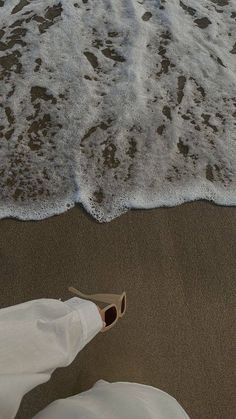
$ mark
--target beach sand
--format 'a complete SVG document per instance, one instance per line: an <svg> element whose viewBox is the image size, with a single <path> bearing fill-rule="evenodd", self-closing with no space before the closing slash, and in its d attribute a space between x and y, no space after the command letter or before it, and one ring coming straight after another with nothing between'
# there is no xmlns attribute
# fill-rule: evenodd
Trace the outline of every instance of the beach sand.
<svg viewBox="0 0 236 419"><path fill-rule="evenodd" d="M0 220L1 307L43 297L66 299L71 297L66 288L71 284L85 292L116 292L127 291L128 303L127 314L110 333L98 335L68 368L58 370L53 375L51 381L35 389L24 398L17 419L28 419L53 400L70 396L89 388L100 378L110 381L134 381L155 386L169 393L179 401L192 419L232 419L236 417L236 401L234 395L236 380L234 372L235 356L235 322L234 318L236 265L236 212L234 208L217 206L203 202L186 204L175 208L162 208L146 211L134 210L107 224L98 224L78 206L64 214L38 222L23 222L11 219Z"/></svg>

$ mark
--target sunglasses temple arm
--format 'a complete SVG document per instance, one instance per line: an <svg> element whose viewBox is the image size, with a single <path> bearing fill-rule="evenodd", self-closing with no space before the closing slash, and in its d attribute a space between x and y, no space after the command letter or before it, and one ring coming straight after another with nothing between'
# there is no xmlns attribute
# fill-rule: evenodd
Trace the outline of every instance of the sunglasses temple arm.
<svg viewBox="0 0 236 419"><path fill-rule="evenodd" d="M70 292L79 296L82 298L89 298L89 296L85 294L82 293L73 287L69 287L68 289Z"/></svg>

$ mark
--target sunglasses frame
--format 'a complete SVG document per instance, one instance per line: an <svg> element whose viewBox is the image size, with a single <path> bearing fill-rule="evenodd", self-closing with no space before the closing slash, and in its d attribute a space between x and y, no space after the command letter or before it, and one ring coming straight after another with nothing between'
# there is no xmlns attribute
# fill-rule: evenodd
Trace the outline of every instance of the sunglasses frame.
<svg viewBox="0 0 236 419"><path fill-rule="evenodd" d="M127 305L127 303L126 292L124 292L120 295L119 299L119 303L118 312L120 318L122 318L124 315L126 311ZM122 306L122 302L124 298L124 308L123 313L121 310Z"/></svg>
<svg viewBox="0 0 236 419"><path fill-rule="evenodd" d="M99 301L104 303L108 303L109 305L102 310L107 310L112 307L115 306L117 314L116 320L110 325L104 328L103 331L105 331L111 328L118 320L118 319L123 317L126 311L127 305L126 291L121 294L96 294L88 295L81 292L75 288L73 287L69 287L68 290L74 294L78 295L81 298L87 299L91 301ZM122 313L122 304L124 300L124 309Z"/></svg>

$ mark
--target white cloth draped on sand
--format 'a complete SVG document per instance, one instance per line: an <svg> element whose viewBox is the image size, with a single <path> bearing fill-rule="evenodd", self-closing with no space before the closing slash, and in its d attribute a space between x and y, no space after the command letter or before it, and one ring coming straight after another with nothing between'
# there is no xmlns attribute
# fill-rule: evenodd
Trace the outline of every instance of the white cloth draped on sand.
<svg viewBox="0 0 236 419"><path fill-rule="evenodd" d="M175 399L166 393L153 387L134 383L119 382L115 383L108 383L100 379L92 389L88 391L70 398L59 400L53 403L40 413L33 419L57 419L61 418L72 419L187 419L189 418L185 412Z"/></svg>
<svg viewBox="0 0 236 419"><path fill-rule="evenodd" d="M49 380L52 373L56 368L69 365L78 353L102 328L102 321L95 303L77 298L73 298L65 302L51 299L43 299L27 302L19 305L1 309L0 314L0 419L11 419L15 417L22 398L25 394L36 386ZM76 396L54 402L35 417L35 419L96 419L100 418L107 419L153 419L187 419L188 417L176 400L167 394L155 388L131 383L114 383L110 384L100 380L91 390Z"/></svg>

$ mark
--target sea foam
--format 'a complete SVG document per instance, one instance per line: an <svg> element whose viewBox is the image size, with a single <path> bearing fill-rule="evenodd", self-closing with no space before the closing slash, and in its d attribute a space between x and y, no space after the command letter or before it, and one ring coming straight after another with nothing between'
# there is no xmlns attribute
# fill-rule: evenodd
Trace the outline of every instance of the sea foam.
<svg viewBox="0 0 236 419"><path fill-rule="evenodd" d="M22 219L40 219L63 212L80 202L90 214L100 221L109 221L131 208L149 208L175 205L202 198L226 205L236 205L236 0L0 0L0 218L12 216Z"/></svg>

